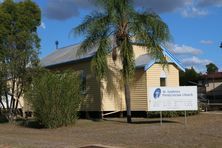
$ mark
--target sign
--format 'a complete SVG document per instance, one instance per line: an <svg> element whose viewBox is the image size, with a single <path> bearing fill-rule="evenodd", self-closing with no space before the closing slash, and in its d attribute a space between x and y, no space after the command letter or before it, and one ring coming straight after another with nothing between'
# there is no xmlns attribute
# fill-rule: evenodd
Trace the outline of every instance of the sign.
<svg viewBox="0 0 222 148"><path fill-rule="evenodd" d="M149 88L148 99L148 111L175 111L196 110L198 109L197 98L197 87L195 86L186 86L184 87L161 87Z"/></svg>

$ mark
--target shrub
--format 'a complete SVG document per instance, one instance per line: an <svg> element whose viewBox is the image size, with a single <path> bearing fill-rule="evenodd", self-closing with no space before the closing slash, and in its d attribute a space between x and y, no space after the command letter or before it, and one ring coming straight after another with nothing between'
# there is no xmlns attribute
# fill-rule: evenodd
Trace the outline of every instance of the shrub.
<svg viewBox="0 0 222 148"><path fill-rule="evenodd" d="M34 111L34 115L38 121L42 124L47 128L54 128L70 124L75 122L78 117L78 112L82 98L81 92L79 75L76 73L71 71L62 73L54 73L47 71L41 74L36 78L33 79L33 82L27 94L28 101L32 104L32 108Z"/></svg>

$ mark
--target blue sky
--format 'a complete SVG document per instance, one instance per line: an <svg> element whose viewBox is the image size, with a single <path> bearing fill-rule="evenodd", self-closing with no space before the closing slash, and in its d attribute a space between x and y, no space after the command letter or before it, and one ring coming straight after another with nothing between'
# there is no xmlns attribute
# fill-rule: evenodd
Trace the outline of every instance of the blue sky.
<svg viewBox="0 0 222 148"><path fill-rule="evenodd" d="M135 7L137 8L154 11L160 15L164 22L168 24L171 33L172 39L167 46L187 68L193 66L198 71L205 72L205 65L211 62L215 63L222 72L222 49L218 48L222 39L222 0L135 0ZM89 14L95 8L91 1L95 0L33 0L39 5L42 10L42 24L39 28L38 32L41 39L41 52L40 57L44 57L55 50L55 41L59 40L59 48L73 44L80 43L83 37L79 36L74 36L70 34L72 28L81 23L85 15Z"/></svg>

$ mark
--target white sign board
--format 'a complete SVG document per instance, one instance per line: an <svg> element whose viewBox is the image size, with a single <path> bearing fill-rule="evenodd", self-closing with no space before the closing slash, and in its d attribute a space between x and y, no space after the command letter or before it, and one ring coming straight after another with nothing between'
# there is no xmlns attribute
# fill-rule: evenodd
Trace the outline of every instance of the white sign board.
<svg viewBox="0 0 222 148"><path fill-rule="evenodd" d="M148 111L175 111L196 110L198 109L197 98L197 87L195 86L186 86L184 87L161 87L149 88L148 99Z"/></svg>

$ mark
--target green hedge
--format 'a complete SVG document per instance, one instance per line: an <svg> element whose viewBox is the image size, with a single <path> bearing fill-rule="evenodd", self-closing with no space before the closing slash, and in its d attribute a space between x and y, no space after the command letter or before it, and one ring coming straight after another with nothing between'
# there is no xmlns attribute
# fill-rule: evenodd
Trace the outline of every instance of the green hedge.
<svg viewBox="0 0 222 148"><path fill-rule="evenodd" d="M44 71L39 77L33 79L33 82L27 94L28 101L32 104L32 108L34 111L34 115L38 121L42 124L47 128L54 128L70 124L75 122L78 117L78 112L83 95L80 94L81 90L80 83L80 79L78 74L74 72L54 73L48 71Z"/></svg>

